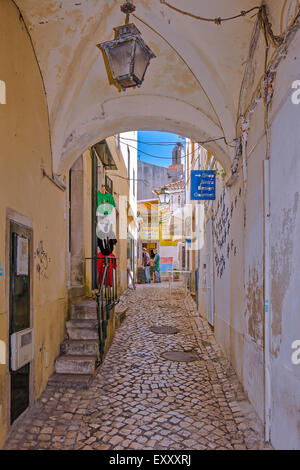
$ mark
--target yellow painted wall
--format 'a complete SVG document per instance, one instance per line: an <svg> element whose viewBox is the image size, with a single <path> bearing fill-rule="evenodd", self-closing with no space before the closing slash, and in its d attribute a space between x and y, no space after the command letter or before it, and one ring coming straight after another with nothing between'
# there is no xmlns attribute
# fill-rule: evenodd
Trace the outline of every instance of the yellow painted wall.
<svg viewBox="0 0 300 470"><path fill-rule="evenodd" d="M59 346L63 339L66 312L65 303L66 286L65 281L65 194L47 178L42 175L41 166L50 176L52 171L51 151L49 137L47 106L41 77L30 40L18 12L13 3L7 0L0 0L0 79L6 83L6 104L0 104L0 261L5 270L5 276L0 277L0 340L8 343L8 317L9 313L8 290L9 247L6 242L7 221L6 217L8 208L31 221L33 229L33 251L37 249L41 240L48 259L48 267L40 277L37 270L38 258L33 258L33 294L32 301L35 336L34 385L34 399L40 395L53 371L54 359L59 353ZM0 365L0 448L3 444L9 425L6 418L8 411L8 388L9 380L8 363ZM48 355L48 368L45 362Z"/></svg>

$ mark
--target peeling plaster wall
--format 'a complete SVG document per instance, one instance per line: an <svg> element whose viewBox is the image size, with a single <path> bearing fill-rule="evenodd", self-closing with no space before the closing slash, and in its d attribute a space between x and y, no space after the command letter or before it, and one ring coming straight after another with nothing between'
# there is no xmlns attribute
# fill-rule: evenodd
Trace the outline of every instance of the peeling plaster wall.
<svg viewBox="0 0 300 470"><path fill-rule="evenodd" d="M214 331L217 340L229 358L260 418L263 422L264 412L263 353L263 313L264 309L263 284L263 199L262 160L264 156L264 146L257 147L257 152L248 156L247 165L247 188L245 192L241 163L239 169L239 175L233 186L227 187L217 178L216 200L213 204L214 218L215 318Z"/></svg>
<svg viewBox="0 0 300 470"><path fill-rule="evenodd" d="M289 48L287 57L279 67L277 75L271 115L272 124L271 133L271 310L271 341L272 403L272 439L277 448L300 449L300 365L294 365L291 360L292 351L291 346L293 341L300 338L300 307L299 296L300 274L299 266L300 258L299 240L300 236L300 202L299 197L300 189L299 136L300 114L300 105L293 104L291 100L292 91L291 87L292 81L300 79L300 30Z"/></svg>
<svg viewBox="0 0 300 470"><path fill-rule="evenodd" d="M277 449L300 449L300 420L299 416L300 400L299 388L300 372L300 365L293 365L291 358L292 353L291 344L296 339L300 339L299 298L299 211L299 182L300 176L299 153L299 137L300 107L291 103L292 82L300 78L300 60L299 56L300 32L298 31L287 48L287 55L280 61L273 83L274 94L271 102L269 115L270 137L270 212L271 230L270 241L271 323L270 327L271 341L270 347L271 357L271 442ZM260 413L263 408L262 395L264 388L263 378L259 372L263 367L262 349L263 345L264 293L263 272L264 258L262 162L266 157L266 139L264 135L265 108L261 100L251 116L249 137L247 169L248 177L247 187L250 204L246 209L245 254L246 297L247 335L254 344L251 349L254 352L247 357L259 373L251 388L251 367L244 377L244 383L250 398ZM289 12L286 2L268 2L268 9L275 33L279 34L292 19L295 9L295 2L291 2ZM259 40L255 52L251 71L264 61L264 44ZM248 311L252 312L251 318ZM279 13L282 9L281 18Z"/></svg>
<svg viewBox="0 0 300 470"><path fill-rule="evenodd" d="M265 147L264 142L260 142L252 153L250 145L248 148L247 163L247 178L245 204L243 208L244 232L244 287L245 295L242 312L244 320L244 360L242 378L250 400L255 404L258 413L263 422L264 416L263 342L264 312L264 237L263 212L264 208L263 201L263 162L265 154Z"/></svg>
<svg viewBox="0 0 300 470"><path fill-rule="evenodd" d="M299 197L300 166L299 161L299 140L300 106L292 103L292 82L300 79L300 31L297 31L288 44L287 53L280 57L279 64L276 68L273 83L274 91L268 116L270 131L270 220L271 224L270 247L271 259L270 263L271 345L271 442L276 449L300 449L300 420L299 416L300 402L300 366L292 363L292 342L300 338L299 295L300 276L299 267L300 255L299 240L300 236ZM233 218L231 226L231 236L237 244L237 257L230 257L230 290L226 289L228 285L225 277L220 284L216 277L216 295L222 295L223 302L216 300L216 312L215 333L235 368L251 401L263 421L264 417L264 268L265 241L264 230L264 191L263 162L267 157L267 147L264 127L265 107L263 100L257 102L251 114L247 148L247 179L245 188L243 182L242 156L239 165L239 176L230 189L230 201L234 201L236 194L242 189L241 203ZM241 98L241 112L246 114L260 83L264 67L265 46L261 30L256 35ZM293 17L295 1L288 12L286 1L267 2L274 33L279 34ZM226 303L230 297L230 322L226 321ZM269 59L276 51L271 47Z"/></svg>

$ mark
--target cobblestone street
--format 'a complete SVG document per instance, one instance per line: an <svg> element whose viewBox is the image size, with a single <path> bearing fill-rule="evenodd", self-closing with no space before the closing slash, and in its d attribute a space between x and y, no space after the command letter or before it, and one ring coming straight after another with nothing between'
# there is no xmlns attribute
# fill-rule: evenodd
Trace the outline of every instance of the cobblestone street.
<svg viewBox="0 0 300 470"><path fill-rule="evenodd" d="M168 286L164 283L160 285L138 285L136 291L130 291L127 297L128 310L126 318L116 333L111 347L90 388L86 390L48 386L36 404L9 437L4 449L110 449L114 450L141 449L145 450L260 449L264 448L261 425L245 396L233 370L214 341L213 333L207 322L200 318L190 297L186 298L183 292L175 291L170 301ZM160 355L167 351L187 351L196 353L198 359L193 362L171 362ZM176 334L164 335L150 332L151 326L172 326L181 330Z"/></svg>

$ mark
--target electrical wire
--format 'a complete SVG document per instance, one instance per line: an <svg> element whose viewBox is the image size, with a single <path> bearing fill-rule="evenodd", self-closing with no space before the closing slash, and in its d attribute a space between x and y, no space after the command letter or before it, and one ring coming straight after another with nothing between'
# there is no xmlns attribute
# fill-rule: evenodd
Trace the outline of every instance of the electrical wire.
<svg viewBox="0 0 300 470"><path fill-rule="evenodd" d="M119 175L114 175L112 176L116 177L129 181L142 181L145 183L143 184L149 185L150 183L144 179L132 178L123 177ZM184 182L184 187L187 187L189 182L191 178L191 172L187 180L187 181ZM196 152L196 150L202 147L200 146L193 151L188 154L187 154L183 157L186 157ZM202 155L198 155L198 156L193 162L194 166L197 161L198 161L201 156ZM166 157L162 157L165 158L171 159L172 158ZM129 145L130 147L135 148L133 147ZM131 139L129 140L133 140L135 139ZM159 156L158 158L160 158ZM183 158L182 156L181 158Z"/></svg>
<svg viewBox="0 0 300 470"><path fill-rule="evenodd" d="M178 141L176 142L158 142L152 141L154 142L148 142L137 139L133 139L122 137L120 137L124 140L136 142L146 145L163 146L176 146ZM193 142L191 143L195 143L197 142Z"/></svg>
<svg viewBox="0 0 300 470"><path fill-rule="evenodd" d="M180 157L181 159L185 159L187 156L191 155L196 151L203 145L211 142L215 142L219 140L224 140L227 145L232 147L236 147L229 144L231 143L227 143L225 137L217 137L219 138L210 139L205 141L199 142L196 143L200 144L191 152L187 154L185 154ZM136 148L132 145L127 143L128 142L123 142L131 148L138 151L138 153L141 153L151 157L152 158L160 159L165 160L171 160L173 156L160 156L154 155ZM128 140L132 140L138 143L139 141L140 140L130 139L120 137L120 139ZM232 142L236 141L234 139Z"/></svg>
<svg viewBox="0 0 300 470"><path fill-rule="evenodd" d="M268 36L272 43L275 48L277 48L283 43L285 35L277 36L273 33L272 26L272 25L269 20L266 8L266 5L263 5L260 9L259 15L259 19L263 28L265 37L266 36Z"/></svg>
<svg viewBox="0 0 300 470"><path fill-rule="evenodd" d="M125 177L115 174L111 175L111 176L120 178L124 180L131 181L142 181L147 185L151 184L146 180L145 179L133 178L129 178Z"/></svg>
<svg viewBox="0 0 300 470"><path fill-rule="evenodd" d="M261 6L256 6L248 10L242 10L239 15L238 13L237 15L225 18L218 17L214 18L208 18L199 16L186 11L180 9L170 4L164 0L160 0L160 3L177 12L195 19L207 22L213 22L217 25L221 25L222 23L223 22L233 20L237 18L246 16L246 15L255 10L261 10Z"/></svg>
<svg viewBox="0 0 300 470"><path fill-rule="evenodd" d="M141 153L152 158L167 160L171 160L172 158L172 156L159 156L153 155L149 153L143 151L139 149L139 151L137 148L130 144L126 143L127 146L134 149L135 150L139 152L137 153ZM182 159L184 159L189 155L193 153L192 151L190 154L186 154L180 157ZM201 146L197 147L200 148L200 147Z"/></svg>
<svg viewBox="0 0 300 470"><path fill-rule="evenodd" d="M120 137L121 139L150 145L162 145L166 144L167 145L171 145L176 146L178 142L179 141L173 142L148 142L142 141L138 139L133 139L125 137ZM224 140L227 146L235 147L231 145L226 141L225 137L220 137L216 138L210 139L203 141L190 141L191 144L201 144L203 145L210 142L219 140L224 139ZM235 141L237 139L233 139L233 140L231 143ZM113 137L117 138L116 136Z"/></svg>

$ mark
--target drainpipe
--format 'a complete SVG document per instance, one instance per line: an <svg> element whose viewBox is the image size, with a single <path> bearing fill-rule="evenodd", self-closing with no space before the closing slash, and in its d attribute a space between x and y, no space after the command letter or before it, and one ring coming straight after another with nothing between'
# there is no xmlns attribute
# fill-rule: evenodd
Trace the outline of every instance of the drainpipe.
<svg viewBox="0 0 300 470"><path fill-rule="evenodd" d="M270 160L264 160L264 281L265 285L264 292L264 366L264 393L265 411L264 415L265 425L265 441L270 443L271 413L271 382L270 359L270 278Z"/></svg>

